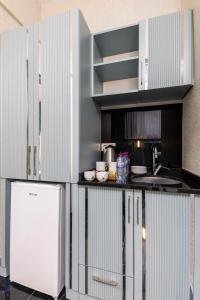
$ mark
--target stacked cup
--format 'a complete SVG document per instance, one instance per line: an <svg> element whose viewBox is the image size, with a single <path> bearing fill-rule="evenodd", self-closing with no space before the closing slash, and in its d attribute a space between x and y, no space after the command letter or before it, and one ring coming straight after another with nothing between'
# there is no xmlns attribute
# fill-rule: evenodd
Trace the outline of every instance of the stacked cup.
<svg viewBox="0 0 200 300"><path fill-rule="evenodd" d="M100 161L96 162L96 177L99 182L103 182L107 181L108 177L107 167L107 163L103 161Z"/></svg>

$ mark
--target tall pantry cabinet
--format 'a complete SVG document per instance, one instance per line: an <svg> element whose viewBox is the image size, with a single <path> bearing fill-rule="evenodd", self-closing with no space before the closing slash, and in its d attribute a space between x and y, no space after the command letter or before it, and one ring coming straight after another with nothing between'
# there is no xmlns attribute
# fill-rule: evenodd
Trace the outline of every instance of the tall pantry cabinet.
<svg viewBox="0 0 200 300"><path fill-rule="evenodd" d="M77 182L79 172L91 168L98 157L97 145L100 134L100 117L93 102L90 98L90 32L79 10L76 10L50 17L37 24L19 28L1 35L1 165L1 178L39 180L57 182Z"/></svg>
<svg viewBox="0 0 200 300"><path fill-rule="evenodd" d="M59 182L65 184L67 194L66 228L66 257L69 258L70 212L70 186L76 185L79 178L79 173L86 169L94 168L95 160L99 160L100 126L100 115L90 96L91 49L90 44L91 34L84 19L79 10L74 10L50 17L39 22L4 33L0 37L1 41L0 46L0 105L1 122L0 131L0 179L9 183L12 180L30 180L50 182ZM9 264L4 264L6 249L9 254L9 227L5 227L5 221L10 217L6 215L5 200L5 193L0 194L0 207L3 223L6 233L0 230L0 250L1 259L0 264L5 272L9 272ZM4 273L0 268L0 276ZM4 240L6 235L8 237L8 241Z"/></svg>

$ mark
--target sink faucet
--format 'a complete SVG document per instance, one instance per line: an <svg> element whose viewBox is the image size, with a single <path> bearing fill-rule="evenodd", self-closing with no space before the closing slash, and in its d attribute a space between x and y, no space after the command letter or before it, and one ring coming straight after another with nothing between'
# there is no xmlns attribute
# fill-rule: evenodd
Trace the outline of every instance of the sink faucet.
<svg viewBox="0 0 200 300"><path fill-rule="evenodd" d="M161 168L162 169L171 170L168 168L161 165L163 164L159 164L155 169L153 172L154 177L156 175L157 175Z"/></svg>
<svg viewBox="0 0 200 300"><path fill-rule="evenodd" d="M158 152L157 147L154 145L152 148L152 156L153 164L152 168L153 166L152 170L153 168L153 174L155 172L156 168L156 161L159 155L161 155L161 152Z"/></svg>

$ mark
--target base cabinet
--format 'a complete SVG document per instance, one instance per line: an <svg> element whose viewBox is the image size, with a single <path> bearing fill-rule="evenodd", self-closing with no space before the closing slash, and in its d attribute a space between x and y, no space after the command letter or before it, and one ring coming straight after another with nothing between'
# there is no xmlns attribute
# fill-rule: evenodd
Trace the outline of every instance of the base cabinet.
<svg viewBox="0 0 200 300"><path fill-rule="evenodd" d="M142 272L135 270L141 268L142 263L140 254L142 253L142 245L139 241L141 240L142 210L142 193L138 191L107 188L89 187L80 187L79 190L79 292L84 295L99 299L110 300L128 300L134 298L134 293L141 293L142 287L137 283L142 282L134 279ZM133 264L135 259L137 259L137 263Z"/></svg>
<svg viewBox="0 0 200 300"><path fill-rule="evenodd" d="M192 272L191 265L191 234L191 218L190 209L192 201L193 201L189 194L166 193L158 192L151 192L147 191L145 194L145 208L144 212L145 216L146 238L144 245L144 252L145 262L144 266L146 275L145 278L146 300L187 300L192 299L190 295L192 286L191 285Z"/></svg>

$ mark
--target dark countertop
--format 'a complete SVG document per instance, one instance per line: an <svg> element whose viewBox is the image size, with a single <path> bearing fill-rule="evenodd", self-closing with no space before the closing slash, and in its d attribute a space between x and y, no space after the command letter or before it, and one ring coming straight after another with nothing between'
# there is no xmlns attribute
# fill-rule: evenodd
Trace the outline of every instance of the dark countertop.
<svg viewBox="0 0 200 300"><path fill-rule="evenodd" d="M142 184L132 183L130 177L125 184L120 184L113 181L102 182L98 182L97 180L92 181L92 182L84 180L83 175L84 174L80 175L80 180L78 183L78 185L94 186L99 187L119 188L124 189L138 189L154 191L168 192L183 193L196 194L200 194L200 177L182 169L172 169L169 171L165 171L159 172L159 176L176 179L180 180L182 183L178 186L166 186L162 185Z"/></svg>

